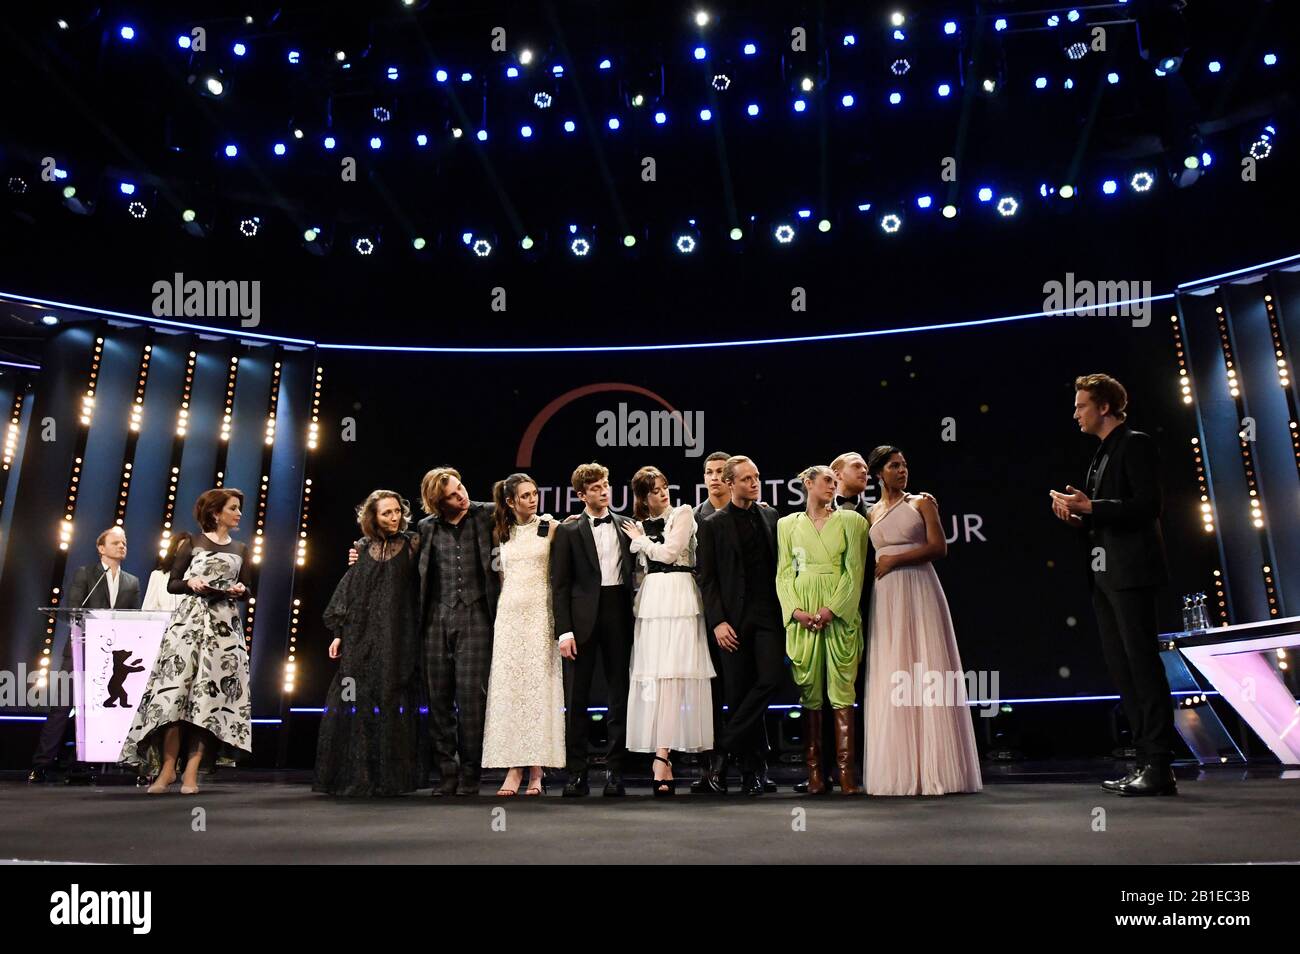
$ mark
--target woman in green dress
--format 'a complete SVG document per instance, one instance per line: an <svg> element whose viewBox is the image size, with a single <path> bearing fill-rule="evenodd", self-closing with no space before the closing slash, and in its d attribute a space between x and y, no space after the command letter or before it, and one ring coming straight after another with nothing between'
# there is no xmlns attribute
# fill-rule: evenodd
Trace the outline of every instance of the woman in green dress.
<svg viewBox="0 0 1300 954"><path fill-rule="evenodd" d="M843 794L852 795L861 791L856 781L854 725L855 680L863 652L863 631L859 603L866 567L867 521L852 509L833 510L836 478L828 466L816 465L800 473L807 495L807 511L782 517L777 526L778 548L777 588L786 629L786 652L791 661L792 676L800 691L809 794L823 794L826 790L821 751L823 695L830 700L835 722L836 757Z"/></svg>

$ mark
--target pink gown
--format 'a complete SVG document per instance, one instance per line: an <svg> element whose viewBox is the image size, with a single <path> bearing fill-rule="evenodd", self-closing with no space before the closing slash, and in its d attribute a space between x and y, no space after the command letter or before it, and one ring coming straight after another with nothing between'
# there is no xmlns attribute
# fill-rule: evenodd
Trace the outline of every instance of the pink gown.
<svg viewBox="0 0 1300 954"><path fill-rule="evenodd" d="M932 563L928 562L897 567L875 582L869 613L864 772L866 792L870 795L934 795L982 790L982 780L960 657L946 598ZM881 514L881 506L873 509L870 536L877 556L905 552L926 543L924 517L904 499Z"/></svg>

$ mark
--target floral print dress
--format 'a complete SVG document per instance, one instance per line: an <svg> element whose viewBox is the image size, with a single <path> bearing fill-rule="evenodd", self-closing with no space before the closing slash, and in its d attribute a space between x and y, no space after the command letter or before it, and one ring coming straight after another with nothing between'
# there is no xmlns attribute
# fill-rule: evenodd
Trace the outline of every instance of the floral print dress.
<svg viewBox="0 0 1300 954"><path fill-rule="evenodd" d="M228 589L238 581L249 587L246 544L235 542L217 544L201 533L179 547L169 590L183 593L164 634L159 652L118 761L137 767L143 773L155 775L161 766L162 729L174 722L185 722L209 731L216 740L215 752L210 738L204 752L204 766L210 768L213 763L232 764L240 757L251 753L250 661L236 599L198 594L188 588L188 580L198 578L213 588Z"/></svg>

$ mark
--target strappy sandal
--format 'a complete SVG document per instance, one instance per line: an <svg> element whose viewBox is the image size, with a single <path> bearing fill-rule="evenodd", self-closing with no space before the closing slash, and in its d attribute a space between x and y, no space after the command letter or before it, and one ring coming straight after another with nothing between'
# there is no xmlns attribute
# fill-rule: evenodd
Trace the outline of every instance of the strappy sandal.
<svg viewBox="0 0 1300 954"><path fill-rule="evenodd" d="M514 789L507 789L504 785L504 780L502 787L497 790L496 795L500 797L511 797L519 795L519 788L522 783L522 777L519 784L518 783Z"/></svg>
<svg viewBox="0 0 1300 954"><path fill-rule="evenodd" d="M539 785L534 785L530 784L526 789L524 793L525 797L539 797L547 792L547 787L543 778Z"/></svg>
<svg viewBox="0 0 1300 954"><path fill-rule="evenodd" d="M667 797L675 794L677 780L674 778L669 779L657 779L653 780L653 795L656 797ZM672 764L670 760L656 754L653 758L654 761L664 762L672 770Z"/></svg>

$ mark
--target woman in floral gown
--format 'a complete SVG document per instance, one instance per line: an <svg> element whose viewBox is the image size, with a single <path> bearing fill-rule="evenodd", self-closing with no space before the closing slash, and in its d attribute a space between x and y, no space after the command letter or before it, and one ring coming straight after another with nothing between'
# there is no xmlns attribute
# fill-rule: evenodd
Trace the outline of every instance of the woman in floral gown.
<svg viewBox="0 0 1300 954"><path fill-rule="evenodd" d="M177 548L168 591L183 596L173 612L119 760L155 777L148 793L165 793L177 778L182 747L185 753L181 792L196 795L200 768L209 769L217 762L232 764L238 758L251 753L251 702L249 692L249 655L237 602L250 598L251 579L247 545L231 539L230 532L239 527L244 493L231 487L205 491L195 504L195 515L202 532L190 535Z"/></svg>

